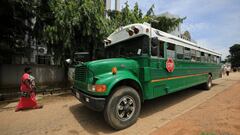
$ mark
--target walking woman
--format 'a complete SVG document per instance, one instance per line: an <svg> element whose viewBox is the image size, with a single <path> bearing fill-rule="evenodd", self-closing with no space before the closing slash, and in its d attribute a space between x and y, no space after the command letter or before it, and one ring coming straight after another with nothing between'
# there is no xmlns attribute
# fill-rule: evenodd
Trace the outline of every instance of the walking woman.
<svg viewBox="0 0 240 135"><path fill-rule="evenodd" d="M18 112L16 111L27 109L39 109L43 107L43 106L37 104L36 100L35 89L35 84L34 77L30 75L32 72L32 71L30 67L26 67L24 70L25 72L21 78L20 86L21 96L18 104L15 111Z"/></svg>
<svg viewBox="0 0 240 135"><path fill-rule="evenodd" d="M231 69L232 68L228 65L226 68L226 72L227 76L229 76Z"/></svg>

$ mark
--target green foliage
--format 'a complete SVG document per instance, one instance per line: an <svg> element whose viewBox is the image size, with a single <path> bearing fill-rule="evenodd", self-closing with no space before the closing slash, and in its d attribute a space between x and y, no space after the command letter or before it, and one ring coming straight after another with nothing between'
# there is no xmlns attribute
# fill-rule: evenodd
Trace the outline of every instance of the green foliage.
<svg viewBox="0 0 240 135"><path fill-rule="evenodd" d="M47 43L51 44L52 48L54 48L57 46L62 46L64 49L57 54L63 54L67 57L71 57L71 56L75 50L88 50L92 56L93 47L97 45L102 43L103 38L108 34L108 23L109 21L105 18L104 13L104 4L102 0L81 0L83 1L75 0L62 1L60 0L50 0L49 5L54 17L54 21L53 25L46 25L44 29L45 34L44 38Z"/></svg>
<svg viewBox="0 0 240 135"><path fill-rule="evenodd" d="M105 8L103 0L43 0L35 1L18 0L12 1L9 0L5 1L1 1L0 4L1 10L0 14L2 18L8 18L2 20L0 27L1 32L0 39L0 44L2 49L2 44L7 44L9 48L16 48L30 46L34 40L37 45L48 45L48 54L54 55L57 61L61 61L68 57L72 57L73 53L77 51L89 51L92 58L94 48L103 46L103 40L116 29L119 27L134 23L141 23L146 22L151 23L153 27L167 32L174 29L177 25L183 21L183 19L171 19L164 17L155 16L154 11L154 5L151 6L144 16L137 3L135 3L134 8L130 9L127 1L121 11L107 11L108 17L106 17ZM26 35L28 35L28 39L26 41Z"/></svg>
<svg viewBox="0 0 240 135"><path fill-rule="evenodd" d="M164 16L156 16L154 13L154 5L152 5L146 13L144 16L139 8L137 3L135 3L133 10L129 9L129 6L127 2L126 1L125 6L121 11L122 12L116 11L108 11L108 14L112 22L111 25L113 29L114 30L119 27L134 23L140 23L147 22L151 24L154 28L167 32L169 32L175 29L179 24L180 23L182 23L185 18L168 18Z"/></svg>
<svg viewBox="0 0 240 135"><path fill-rule="evenodd" d="M6 63L10 64L12 61L13 55L17 55L26 56L30 59L30 53L29 53L31 50L30 46L33 42L33 38L34 38L33 34L34 18L36 16L36 12L35 11L38 3L36 1L16 0L1 0L0 3L0 15L1 19L0 24L0 63Z"/></svg>
<svg viewBox="0 0 240 135"><path fill-rule="evenodd" d="M153 19L148 22L151 23L154 28L167 32L173 31L179 24L180 23L182 23L185 18L168 18L164 16L154 16L151 18Z"/></svg>
<svg viewBox="0 0 240 135"><path fill-rule="evenodd" d="M230 59L232 67L240 67L240 44L234 44L232 47L231 46L229 51L230 53Z"/></svg>
<svg viewBox="0 0 240 135"><path fill-rule="evenodd" d="M13 0L2 0L4 1L0 1L0 16L2 19L0 23L0 32L1 30L0 39L0 44L5 44L4 48L11 48L13 49L18 48L25 47L29 45L29 40L28 42L26 38L25 40L25 35L28 33L32 33L32 20L36 13L34 12L36 7L37 3L33 1L17 0L11 1ZM32 37L27 38L30 40L31 38Z"/></svg>

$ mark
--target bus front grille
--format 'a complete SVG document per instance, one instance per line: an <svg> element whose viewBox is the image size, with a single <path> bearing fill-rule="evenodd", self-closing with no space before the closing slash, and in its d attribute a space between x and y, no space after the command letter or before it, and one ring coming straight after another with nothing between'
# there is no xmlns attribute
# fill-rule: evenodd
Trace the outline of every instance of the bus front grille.
<svg viewBox="0 0 240 135"><path fill-rule="evenodd" d="M80 81L85 82L87 77L87 67L85 65L81 65L83 66L76 67L75 76L75 80L76 80Z"/></svg>

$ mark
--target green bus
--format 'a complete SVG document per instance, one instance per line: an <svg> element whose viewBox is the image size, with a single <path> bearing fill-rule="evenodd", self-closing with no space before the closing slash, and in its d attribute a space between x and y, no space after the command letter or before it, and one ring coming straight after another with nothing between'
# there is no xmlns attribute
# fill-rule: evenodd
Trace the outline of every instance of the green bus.
<svg viewBox="0 0 240 135"><path fill-rule="evenodd" d="M82 63L76 66L75 71L75 78L72 91L77 99L90 108L96 111L103 111L104 117L108 124L115 129L123 129L129 127L137 121L140 111L142 103L146 100L152 99L194 86L201 84L205 89L209 90L212 85L212 80L221 77L221 54L218 53L212 50L201 47L194 43L172 35L153 28L148 24L145 23L141 24L138 23L125 26L118 29L109 36L105 41L105 53L107 58L105 59Z"/></svg>

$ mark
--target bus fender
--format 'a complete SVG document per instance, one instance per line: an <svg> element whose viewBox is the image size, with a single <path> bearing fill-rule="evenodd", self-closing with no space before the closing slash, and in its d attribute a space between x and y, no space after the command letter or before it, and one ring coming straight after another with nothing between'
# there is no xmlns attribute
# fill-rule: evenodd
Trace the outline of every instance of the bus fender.
<svg viewBox="0 0 240 135"><path fill-rule="evenodd" d="M136 76L131 72L127 71L119 71L115 74L112 74L108 75L110 74L106 75L109 77L104 76L106 77L100 77L102 78L98 80L97 83L98 84L106 84L107 88L107 93L104 93L108 95L112 92L112 91L115 86L121 82L125 80L130 80L136 82L140 88L139 92L140 91L142 94L142 86L140 82Z"/></svg>

